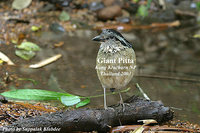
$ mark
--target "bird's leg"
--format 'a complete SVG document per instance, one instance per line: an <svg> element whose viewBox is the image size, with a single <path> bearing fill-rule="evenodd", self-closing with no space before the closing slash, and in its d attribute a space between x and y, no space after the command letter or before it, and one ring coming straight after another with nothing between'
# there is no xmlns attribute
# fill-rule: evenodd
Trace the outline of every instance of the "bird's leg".
<svg viewBox="0 0 200 133"><path fill-rule="evenodd" d="M104 91L104 106L105 110L115 110L111 107L107 107L106 96L106 89L107 88L103 87Z"/></svg>
<svg viewBox="0 0 200 133"><path fill-rule="evenodd" d="M106 98L106 88L102 88L104 89L104 108L107 109Z"/></svg>
<svg viewBox="0 0 200 133"><path fill-rule="evenodd" d="M122 96L119 88L118 91L120 98L120 104L123 104L123 101Z"/></svg>
<svg viewBox="0 0 200 133"><path fill-rule="evenodd" d="M124 112L125 110L125 105L123 101L122 96L119 88L118 91L120 98L120 106L121 104Z"/></svg>

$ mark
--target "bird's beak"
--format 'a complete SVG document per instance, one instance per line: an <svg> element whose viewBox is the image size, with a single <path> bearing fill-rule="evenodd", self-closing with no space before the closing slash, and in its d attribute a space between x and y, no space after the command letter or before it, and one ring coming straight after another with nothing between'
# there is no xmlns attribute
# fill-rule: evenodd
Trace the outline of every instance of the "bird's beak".
<svg viewBox="0 0 200 133"><path fill-rule="evenodd" d="M103 41L104 40L102 36L100 35L99 35L95 37L91 40L94 41Z"/></svg>

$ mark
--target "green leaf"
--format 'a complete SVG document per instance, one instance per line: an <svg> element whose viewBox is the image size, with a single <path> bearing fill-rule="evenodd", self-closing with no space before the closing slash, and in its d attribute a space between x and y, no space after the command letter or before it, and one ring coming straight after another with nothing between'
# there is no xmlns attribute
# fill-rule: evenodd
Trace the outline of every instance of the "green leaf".
<svg viewBox="0 0 200 133"><path fill-rule="evenodd" d="M43 27L41 26L37 27L39 26L33 26L32 25L31 30L35 32L41 29Z"/></svg>
<svg viewBox="0 0 200 133"><path fill-rule="evenodd" d="M67 12L63 11L62 11L59 17L60 20L62 21L66 21L70 20L70 16Z"/></svg>
<svg viewBox="0 0 200 133"><path fill-rule="evenodd" d="M60 100L64 105L68 106L72 106L80 102L81 101L79 96L72 95L70 96L62 96L61 95Z"/></svg>
<svg viewBox="0 0 200 133"><path fill-rule="evenodd" d="M28 60L29 60L35 56L35 52L31 51L21 50L17 50L16 49L15 54L23 59Z"/></svg>
<svg viewBox="0 0 200 133"><path fill-rule="evenodd" d="M17 90L13 90L1 93L1 95L2 95L6 97L17 99L26 100L56 100L60 98L62 96L74 96L72 95L67 93L63 93L51 91L44 90L34 89L15 89Z"/></svg>
<svg viewBox="0 0 200 133"><path fill-rule="evenodd" d="M32 0L14 0L12 4L12 8L15 9L19 10L23 9L27 7L31 4Z"/></svg>
<svg viewBox="0 0 200 133"><path fill-rule="evenodd" d="M18 40L13 40L15 39L11 40L11 41L13 44L17 44L18 42Z"/></svg>
<svg viewBox="0 0 200 133"><path fill-rule="evenodd" d="M192 36L195 38L200 38L200 34L196 34Z"/></svg>
<svg viewBox="0 0 200 133"><path fill-rule="evenodd" d="M142 5L138 8L137 14L138 16L145 17L148 15L148 8L146 6Z"/></svg>
<svg viewBox="0 0 200 133"><path fill-rule="evenodd" d="M0 59L0 65L2 65L4 61Z"/></svg>
<svg viewBox="0 0 200 133"><path fill-rule="evenodd" d="M40 49L40 48L37 44L30 42L22 42L21 44L17 46L17 48L29 51L39 51Z"/></svg>
<svg viewBox="0 0 200 133"><path fill-rule="evenodd" d="M78 108L86 105L90 103L90 99L88 98L86 98L86 99L80 102L76 105L76 108Z"/></svg>
<svg viewBox="0 0 200 133"><path fill-rule="evenodd" d="M135 3L136 3L140 0L132 0L134 4Z"/></svg>
<svg viewBox="0 0 200 133"><path fill-rule="evenodd" d="M200 2L197 2L196 5L198 11L200 11Z"/></svg>

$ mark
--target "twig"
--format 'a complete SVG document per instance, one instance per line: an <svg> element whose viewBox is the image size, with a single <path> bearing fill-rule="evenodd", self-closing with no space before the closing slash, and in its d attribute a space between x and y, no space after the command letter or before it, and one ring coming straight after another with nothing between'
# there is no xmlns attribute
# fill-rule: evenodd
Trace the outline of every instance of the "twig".
<svg viewBox="0 0 200 133"><path fill-rule="evenodd" d="M100 95L91 96L85 97L79 97L82 98L95 98L104 96L104 94L100 94ZM124 90L119 91L123 93L129 91L131 88L130 87ZM106 94L107 95L114 95L119 93L117 92L114 92Z"/></svg>
<svg viewBox="0 0 200 133"><path fill-rule="evenodd" d="M172 27L177 27L181 25L180 21L178 20L176 20L176 21L164 23L153 23L149 25L137 25L125 24L121 24L107 25L94 27L95 30L108 29L110 28L113 29L128 31L135 29L135 30L150 29L158 29L158 28L162 29Z"/></svg>
<svg viewBox="0 0 200 133"><path fill-rule="evenodd" d="M63 56L60 54L58 54L54 56L39 62L40 63L30 65L29 68L39 68L49 64L57 60Z"/></svg>
<svg viewBox="0 0 200 133"><path fill-rule="evenodd" d="M177 15L188 16L192 17L196 17L196 14L192 12L188 11L184 11L177 9L176 8L175 12Z"/></svg>
<svg viewBox="0 0 200 133"><path fill-rule="evenodd" d="M7 63L9 65L15 65L9 58L9 57L5 55L5 54L0 51L0 59Z"/></svg>
<svg viewBox="0 0 200 133"><path fill-rule="evenodd" d="M182 108L170 107L172 109L182 111L180 110L184 110Z"/></svg>
<svg viewBox="0 0 200 133"><path fill-rule="evenodd" d="M144 92L141 87L140 87L138 83L136 83L136 88L138 88L143 95L145 99L149 100L151 99L147 96L146 92L145 94Z"/></svg>

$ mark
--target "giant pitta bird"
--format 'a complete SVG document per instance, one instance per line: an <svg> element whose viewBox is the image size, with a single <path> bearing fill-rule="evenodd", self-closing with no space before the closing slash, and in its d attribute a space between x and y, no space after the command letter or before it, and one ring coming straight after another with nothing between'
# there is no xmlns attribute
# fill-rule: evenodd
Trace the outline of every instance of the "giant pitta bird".
<svg viewBox="0 0 200 133"><path fill-rule="evenodd" d="M135 72L136 68L136 58L135 53L133 49L133 47L118 31L111 29L103 29L101 34L93 38L94 39L91 40L100 42L100 46L96 60L96 68L97 74L103 88L104 92L104 108L106 109L108 108L106 102L106 89L111 89L115 88L119 92L120 100L120 104L124 105L120 90L126 87L126 86L131 80Z"/></svg>

